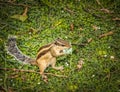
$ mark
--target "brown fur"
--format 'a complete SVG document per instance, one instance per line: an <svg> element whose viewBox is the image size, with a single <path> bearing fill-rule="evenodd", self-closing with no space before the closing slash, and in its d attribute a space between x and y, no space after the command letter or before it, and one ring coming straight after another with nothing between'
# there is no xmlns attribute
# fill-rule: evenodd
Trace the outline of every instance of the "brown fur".
<svg viewBox="0 0 120 92"><path fill-rule="evenodd" d="M42 56L46 54L49 50L49 49L45 50L43 52L39 53L36 59L38 59Z"/></svg>
<svg viewBox="0 0 120 92"><path fill-rule="evenodd" d="M44 48L46 48L50 46L52 44L48 44L39 48L38 52Z"/></svg>
<svg viewBox="0 0 120 92"><path fill-rule="evenodd" d="M40 70L40 74L43 74L46 68L51 65L52 67L53 68L57 70L60 70L64 68L62 66L58 67L55 66L56 62L56 57L63 55L65 55L62 50L66 49L67 48L71 48L71 45L67 42L61 39L58 40L53 43L49 45L47 45L43 47L42 46L42 50L41 47L38 53L38 55L36 61L38 66Z"/></svg>

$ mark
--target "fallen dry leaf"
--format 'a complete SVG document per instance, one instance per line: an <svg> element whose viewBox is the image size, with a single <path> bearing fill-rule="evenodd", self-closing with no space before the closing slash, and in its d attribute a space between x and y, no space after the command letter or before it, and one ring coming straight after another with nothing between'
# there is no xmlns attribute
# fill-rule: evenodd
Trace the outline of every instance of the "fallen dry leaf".
<svg viewBox="0 0 120 92"><path fill-rule="evenodd" d="M70 30L73 31L74 29L74 24L72 24L74 23L70 24Z"/></svg>
<svg viewBox="0 0 120 92"><path fill-rule="evenodd" d="M90 38L86 41L89 43L94 39Z"/></svg>
<svg viewBox="0 0 120 92"><path fill-rule="evenodd" d="M84 63L83 60L85 60L81 58L78 62L77 67L77 68L79 71L82 67Z"/></svg>
<svg viewBox="0 0 120 92"><path fill-rule="evenodd" d="M116 18L111 19L115 21L120 21L120 18L116 17Z"/></svg>
<svg viewBox="0 0 120 92"><path fill-rule="evenodd" d="M107 33L105 33L100 35L99 38L103 38L102 37L113 35L112 34L115 32L111 31Z"/></svg>
<svg viewBox="0 0 120 92"><path fill-rule="evenodd" d="M96 30L100 29L100 27L98 27L95 25L92 26L93 30L97 31Z"/></svg>
<svg viewBox="0 0 120 92"><path fill-rule="evenodd" d="M104 8L99 10L103 11L105 13L111 13L110 10Z"/></svg>
<svg viewBox="0 0 120 92"><path fill-rule="evenodd" d="M81 32L83 29L82 27L79 28Z"/></svg>

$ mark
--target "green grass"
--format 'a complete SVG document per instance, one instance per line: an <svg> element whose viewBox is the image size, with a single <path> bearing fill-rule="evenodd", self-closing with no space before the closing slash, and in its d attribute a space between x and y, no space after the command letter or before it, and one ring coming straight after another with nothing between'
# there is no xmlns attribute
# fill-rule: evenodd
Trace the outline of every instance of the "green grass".
<svg viewBox="0 0 120 92"><path fill-rule="evenodd" d="M101 6L96 3L96 1L81 1L77 0L73 2L74 1L62 1L62 0L58 2L57 0L51 1L45 0L39 1L35 1L31 0L29 1L20 0L16 0L15 4L16 3L22 3L30 5L30 8L28 8L28 19L23 22L15 19L11 19L10 16L17 14L22 14L25 8L21 6L9 5L7 3L3 4L4 0L0 2L1 6L0 7L0 48L0 68L12 68L37 71L39 70L37 66L24 65L20 63L7 53L4 46L7 42L8 35L13 35L17 36L17 40L18 46L24 54L26 54L34 58L36 57L37 51L40 47L55 40L56 38L60 37L67 40L72 43L73 51L71 55L69 55L57 58L58 62L57 63L58 66L63 65L65 70L61 71L57 71L51 68L47 68L45 72L69 76L66 78L56 77L48 74L48 83L46 84L42 79L40 75L35 73L19 72L0 70L0 91L4 90L8 92L11 90L17 92L76 92L120 92L120 65L119 61L120 55L120 34L119 29L120 31L119 25L120 27L119 21L113 21L112 18L118 17L119 13L119 0L115 2L115 0L111 5L111 0L105 1L100 1L103 6L111 11L115 12L111 14L104 13L100 10ZM81 70L77 70L78 61L82 58L84 62L83 66ZM114 34L101 38L97 38L102 34L107 33L110 31L114 31ZM89 43L86 42L92 37L92 41ZM99 27L96 31L93 26ZM70 28L73 23L74 28L72 29ZM88 44L84 46L80 45L86 43ZM36 29L31 32L31 28ZM90 9L90 12L85 11Z"/></svg>

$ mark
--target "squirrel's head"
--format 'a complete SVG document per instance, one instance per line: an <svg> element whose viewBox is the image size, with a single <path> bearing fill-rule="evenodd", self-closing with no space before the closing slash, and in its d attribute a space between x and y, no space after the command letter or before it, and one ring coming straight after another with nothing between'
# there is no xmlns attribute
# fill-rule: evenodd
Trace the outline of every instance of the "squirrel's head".
<svg viewBox="0 0 120 92"><path fill-rule="evenodd" d="M69 42L59 38L52 44L54 44L51 49L52 50L52 54L56 55L54 56L58 56L66 54L68 53L65 53L64 49L65 50L72 48L71 44Z"/></svg>
<svg viewBox="0 0 120 92"><path fill-rule="evenodd" d="M63 48L63 49L70 48L71 48L71 44L69 42L62 39L58 38L54 43L56 47Z"/></svg>

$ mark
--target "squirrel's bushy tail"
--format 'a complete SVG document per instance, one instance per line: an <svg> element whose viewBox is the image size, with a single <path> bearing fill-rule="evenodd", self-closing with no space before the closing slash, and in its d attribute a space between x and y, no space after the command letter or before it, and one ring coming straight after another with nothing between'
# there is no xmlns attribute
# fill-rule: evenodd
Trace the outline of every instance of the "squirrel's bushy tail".
<svg viewBox="0 0 120 92"><path fill-rule="evenodd" d="M18 60L21 61L26 64L30 64L29 63L33 65L36 65L36 61L35 63L36 60L29 57L25 55L21 52L17 46L16 39L16 37L9 37L8 39L7 48L8 52Z"/></svg>

